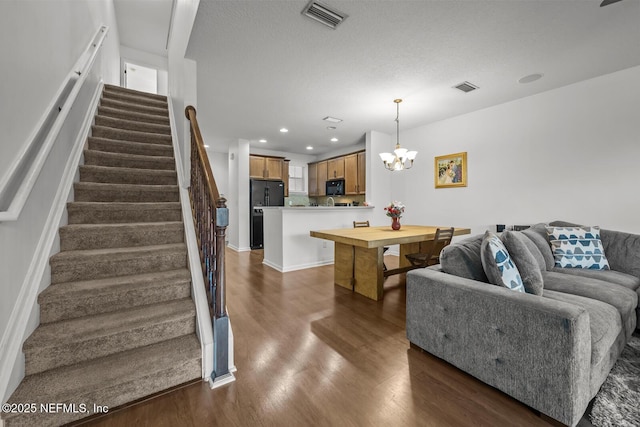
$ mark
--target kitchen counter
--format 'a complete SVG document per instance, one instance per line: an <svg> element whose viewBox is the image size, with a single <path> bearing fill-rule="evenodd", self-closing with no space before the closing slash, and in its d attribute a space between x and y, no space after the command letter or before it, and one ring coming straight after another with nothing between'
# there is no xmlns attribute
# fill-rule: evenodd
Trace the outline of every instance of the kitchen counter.
<svg viewBox="0 0 640 427"><path fill-rule="evenodd" d="M263 207L257 206L253 208L260 209L269 209L292 210L311 210L315 209L324 210L338 210L342 211L348 209L354 209L358 210L365 209L373 209L373 206L327 206L321 205L323 206L261 206Z"/></svg>
<svg viewBox="0 0 640 427"><path fill-rule="evenodd" d="M296 207L282 206L271 207L255 207L263 210L264 236L264 256L263 263L281 272L291 271L330 264L334 263L334 243L331 241L316 239L310 236L310 231L321 229L353 227L353 221L361 221L372 220L374 206L313 206Z"/></svg>

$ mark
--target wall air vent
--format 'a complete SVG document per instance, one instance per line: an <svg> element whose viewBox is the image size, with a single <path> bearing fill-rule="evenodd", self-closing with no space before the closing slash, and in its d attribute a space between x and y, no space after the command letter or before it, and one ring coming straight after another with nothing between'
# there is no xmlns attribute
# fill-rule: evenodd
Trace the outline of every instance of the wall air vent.
<svg viewBox="0 0 640 427"><path fill-rule="evenodd" d="M334 29L348 17L347 15L334 9L332 9L325 5L314 0L311 0L303 10L302 14L333 29Z"/></svg>
<svg viewBox="0 0 640 427"><path fill-rule="evenodd" d="M479 87L466 81L464 82L459 84L453 87L455 88L462 91L466 93L470 92L479 88Z"/></svg>

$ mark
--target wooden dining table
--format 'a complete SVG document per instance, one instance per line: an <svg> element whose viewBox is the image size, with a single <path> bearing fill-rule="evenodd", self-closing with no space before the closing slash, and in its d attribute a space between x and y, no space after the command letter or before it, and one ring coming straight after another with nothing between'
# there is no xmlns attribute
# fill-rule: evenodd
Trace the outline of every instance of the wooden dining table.
<svg viewBox="0 0 640 427"><path fill-rule="evenodd" d="M378 300L383 297L383 286L385 277L406 272L413 268L404 255L412 253L427 252L434 239L437 228L450 228L451 226L402 225L401 230L394 230L389 226L349 228L326 230L310 231L311 237L329 240L335 242L334 251L334 280L335 284L352 290L371 299ZM399 268L385 271L383 260L383 247L400 244ZM470 229L456 227L454 231L455 236L470 234Z"/></svg>

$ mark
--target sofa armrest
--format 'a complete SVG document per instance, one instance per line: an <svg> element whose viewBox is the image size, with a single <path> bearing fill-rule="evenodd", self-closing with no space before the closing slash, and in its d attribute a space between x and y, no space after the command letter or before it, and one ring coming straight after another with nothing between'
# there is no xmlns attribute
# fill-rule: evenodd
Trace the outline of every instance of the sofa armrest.
<svg viewBox="0 0 640 427"><path fill-rule="evenodd" d="M551 417L568 425L574 425L579 421L589 402L590 363L591 347L589 313L575 305L538 296L518 292L440 272L435 269L418 269L407 273L407 336L410 342Z"/></svg>
<svg viewBox="0 0 640 427"><path fill-rule="evenodd" d="M640 278L640 235L617 231L602 229L600 233L604 251L606 257L612 270L623 272Z"/></svg>

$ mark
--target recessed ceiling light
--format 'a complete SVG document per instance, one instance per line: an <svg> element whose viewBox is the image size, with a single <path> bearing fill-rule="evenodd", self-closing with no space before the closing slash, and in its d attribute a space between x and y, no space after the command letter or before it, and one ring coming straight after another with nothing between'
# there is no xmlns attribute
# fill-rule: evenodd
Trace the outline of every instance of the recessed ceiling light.
<svg viewBox="0 0 640 427"><path fill-rule="evenodd" d="M334 126L327 126L326 129L329 130L336 130L336 127Z"/></svg>
<svg viewBox="0 0 640 427"><path fill-rule="evenodd" d="M313 147L311 146L307 146L306 149L309 150L313 150Z"/></svg>
<svg viewBox="0 0 640 427"><path fill-rule="evenodd" d="M322 120L334 123L339 123L343 121L342 119L336 118L329 116L326 117L322 119Z"/></svg>
<svg viewBox="0 0 640 427"><path fill-rule="evenodd" d="M265 139L260 139L259 142L261 143L265 143L268 141Z"/></svg>
<svg viewBox="0 0 640 427"><path fill-rule="evenodd" d="M530 83L538 80L543 77L543 73L535 73L523 77L518 80L519 83L524 84Z"/></svg>
<svg viewBox="0 0 640 427"><path fill-rule="evenodd" d="M204 145L205 148L209 148L209 145Z"/></svg>
<svg viewBox="0 0 640 427"><path fill-rule="evenodd" d="M336 137L330 139L332 140L329 141L334 142L338 142L338 138L334 138Z"/></svg>
<svg viewBox="0 0 640 427"><path fill-rule="evenodd" d="M286 128L282 128L281 127L280 132L285 133L289 132L288 131L288 129Z"/></svg>

